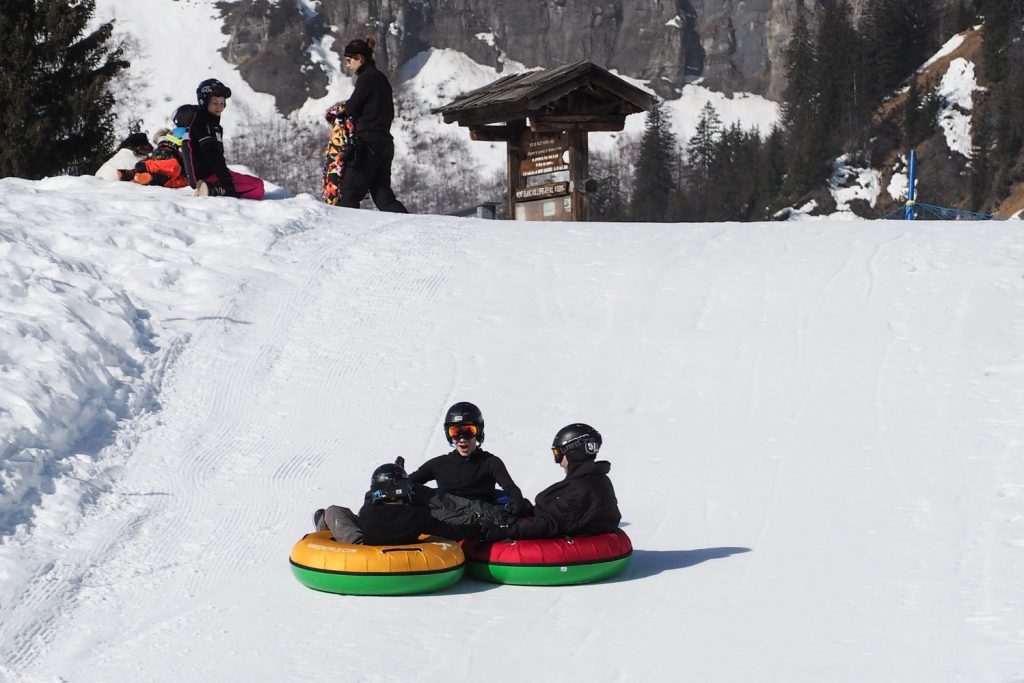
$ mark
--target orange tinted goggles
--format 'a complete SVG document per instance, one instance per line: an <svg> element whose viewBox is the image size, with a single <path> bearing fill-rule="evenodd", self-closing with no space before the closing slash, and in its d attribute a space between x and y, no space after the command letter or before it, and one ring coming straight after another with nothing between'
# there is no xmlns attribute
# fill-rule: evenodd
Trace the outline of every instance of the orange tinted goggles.
<svg viewBox="0 0 1024 683"><path fill-rule="evenodd" d="M476 425L468 424L464 424L460 425L450 425L447 429L448 436L453 440L457 440L461 438L471 439L476 437L479 431Z"/></svg>

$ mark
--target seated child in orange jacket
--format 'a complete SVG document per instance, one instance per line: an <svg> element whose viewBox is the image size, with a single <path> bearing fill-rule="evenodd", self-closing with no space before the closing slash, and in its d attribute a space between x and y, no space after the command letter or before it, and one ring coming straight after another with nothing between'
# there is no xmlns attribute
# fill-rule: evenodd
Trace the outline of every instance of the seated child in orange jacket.
<svg viewBox="0 0 1024 683"><path fill-rule="evenodd" d="M148 158L135 164L133 169L118 169L118 180L131 181L139 184L163 186L170 188L179 188L187 186L188 182L183 173L183 169L181 153L181 142L186 130L180 127L166 132L158 141L158 144Z"/></svg>

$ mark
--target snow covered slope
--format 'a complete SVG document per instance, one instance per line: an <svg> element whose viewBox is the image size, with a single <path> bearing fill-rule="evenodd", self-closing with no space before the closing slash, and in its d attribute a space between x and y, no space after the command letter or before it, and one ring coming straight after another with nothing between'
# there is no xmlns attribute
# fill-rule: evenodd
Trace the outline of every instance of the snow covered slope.
<svg viewBox="0 0 1024 683"><path fill-rule="evenodd" d="M0 180L0 483L0 677L12 681L340 680L345 681L741 681L1006 681L1024 678L1024 456L1024 241L1017 222L977 224L829 221L737 225L525 224L337 210L305 197L255 203L69 177L36 182ZM628 572L610 583L551 589L485 585L468 579L442 594L390 599L345 597L309 591L292 578L286 557L319 505L358 503L373 467L402 454L412 467L447 448L439 424L447 404L474 400L487 415L488 442L529 496L559 476L547 446L558 427L582 419L600 428L635 556Z"/></svg>

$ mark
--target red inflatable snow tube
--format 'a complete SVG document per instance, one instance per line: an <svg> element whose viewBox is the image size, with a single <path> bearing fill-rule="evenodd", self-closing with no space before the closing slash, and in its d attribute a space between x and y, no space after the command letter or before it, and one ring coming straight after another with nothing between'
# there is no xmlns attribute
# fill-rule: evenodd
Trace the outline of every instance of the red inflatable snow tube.
<svg viewBox="0 0 1024 683"><path fill-rule="evenodd" d="M632 553L632 543L624 531L618 529L612 532L591 535L545 539L506 540L493 543L470 540L463 542L463 550L466 556L468 573L473 577L493 582L524 585L562 585L594 582L609 578L623 571L628 564Z"/></svg>

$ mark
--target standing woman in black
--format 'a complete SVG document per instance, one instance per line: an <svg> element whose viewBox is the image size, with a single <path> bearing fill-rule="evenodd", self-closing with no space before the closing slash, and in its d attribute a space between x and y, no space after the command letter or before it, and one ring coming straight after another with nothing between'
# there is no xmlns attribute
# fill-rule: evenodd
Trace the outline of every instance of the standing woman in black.
<svg viewBox="0 0 1024 683"><path fill-rule="evenodd" d="M358 208L361 201L369 191L379 211L409 213L391 189L391 168L394 155L394 141L390 131L394 115L393 93L391 85L385 75L377 69L372 55L376 41L372 38L356 39L348 43L344 50L346 66L357 75L355 88L345 106L345 114L354 120L355 158L346 162L347 167L338 204L350 208Z"/></svg>

